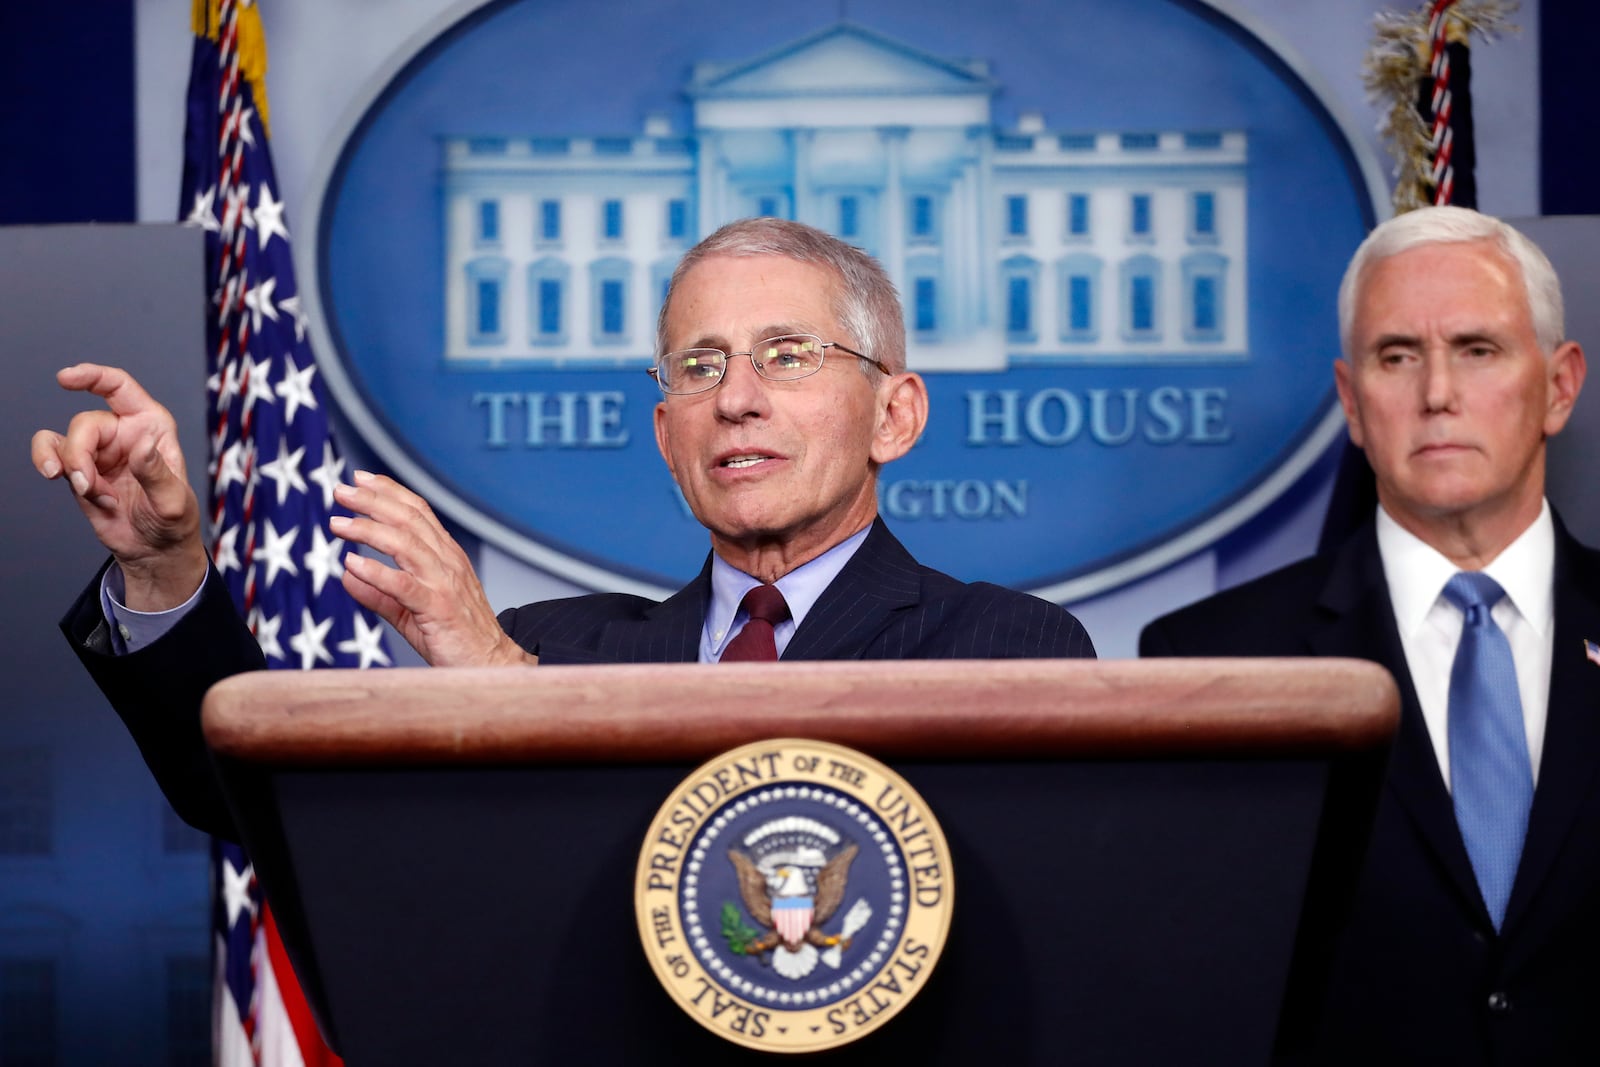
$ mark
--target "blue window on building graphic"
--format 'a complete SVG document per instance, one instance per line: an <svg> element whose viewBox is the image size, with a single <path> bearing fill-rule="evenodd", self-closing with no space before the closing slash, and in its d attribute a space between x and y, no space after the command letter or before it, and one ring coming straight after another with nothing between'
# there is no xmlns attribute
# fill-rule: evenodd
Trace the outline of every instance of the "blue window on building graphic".
<svg viewBox="0 0 1600 1067"><path fill-rule="evenodd" d="M544 335L559 334L561 330L561 306L562 286L560 281L555 279L540 279L538 283L538 324L539 332Z"/></svg>
<svg viewBox="0 0 1600 1067"><path fill-rule="evenodd" d="M1191 293L1192 305L1191 328L1194 333L1215 333L1218 321L1216 302L1216 289L1217 279L1209 276L1199 276L1193 279Z"/></svg>
<svg viewBox="0 0 1600 1067"><path fill-rule="evenodd" d="M1151 196L1147 194L1134 194L1130 200L1129 233L1136 237L1146 237L1152 235L1152 212Z"/></svg>
<svg viewBox="0 0 1600 1067"><path fill-rule="evenodd" d="M567 310L565 305L570 291L570 267L558 257L546 256L528 267L528 292L530 343L537 345L550 345L566 341Z"/></svg>
<svg viewBox="0 0 1600 1067"><path fill-rule="evenodd" d="M1159 138L1157 134L1151 133L1124 133L1119 137L1122 148L1126 150L1143 151L1153 150L1159 147Z"/></svg>
<svg viewBox="0 0 1600 1067"><path fill-rule="evenodd" d="M477 311L476 332L481 337L500 335L500 281L493 279L480 279L477 284L477 292L476 307Z"/></svg>
<svg viewBox="0 0 1600 1067"><path fill-rule="evenodd" d="M929 239L936 237L936 220L933 195L919 194L911 197L909 204L910 210L910 230L912 238Z"/></svg>
<svg viewBox="0 0 1600 1067"><path fill-rule="evenodd" d="M623 236L623 202L619 199L608 199L602 203L602 238L609 240L620 240Z"/></svg>
<svg viewBox="0 0 1600 1067"><path fill-rule="evenodd" d="M840 196L839 203L839 221L838 236L842 238L850 238L858 235L860 223L859 214L859 198L852 195Z"/></svg>
<svg viewBox="0 0 1600 1067"><path fill-rule="evenodd" d="M623 282L617 280L606 280L601 283L600 296L601 318L601 330L603 334L614 336L622 334L625 328L624 311L625 295Z"/></svg>
<svg viewBox="0 0 1600 1067"><path fill-rule="evenodd" d="M590 289L590 328L596 343L613 345L627 341L630 324L628 306L632 290L631 273L634 266L627 260L616 256L594 261L589 267Z"/></svg>
<svg viewBox="0 0 1600 1067"><path fill-rule="evenodd" d="M1185 148L1193 149L1214 149L1222 147L1222 136L1220 132L1208 131L1190 132L1184 135Z"/></svg>
<svg viewBox="0 0 1600 1067"><path fill-rule="evenodd" d="M1191 238L1199 240L1216 238L1215 194L1210 192L1196 192L1191 195L1190 228Z"/></svg>
<svg viewBox="0 0 1600 1067"><path fill-rule="evenodd" d="M1004 321L1008 341L1029 342L1037 340L1038 288L1040 264L1030 257L1018 254L1002 262L1001 277Z"/></svg>
<svg viewBox="0 0 1600 1067"><path fill-rule="evenodd" d="M929 277L920 277L914 280L913 294L914 316L914 330L924 333L938 330L937 299L938 294L936 279Z"/></svg>
<svg viewBox="0 0 1600 1067"><path fill-rule="evenodd" d="M1068 279L1068 329L1075 334L1088 333L1092 328L1092 279L1085 275L1074 275Z"/></svg>
<svg viewBox="0 0 1600 1067"><path fill-rule="evenodd" d="M1068 195L1067 206L1067 231L1069 236L1080 238L1090 236L1090 203L1088 194L1074 193Z"/></svg>
<svg viewBox="0 0 1600 1067"><path fill-rule="evenodd" d="M1125 338L1131 340L1155 340L1160 338L1161 308L1160 276L1163 264L1153 256L1141 255L1126 261L1121 268L1122 327Z"/></svg>
<svg viewBox="0 0 1600 1067"><path fill-rule="evenodd" d="M778 198L774 196L763 196L758 198L757 205L757 215L761 217L781 217Z"/></svg>
<svg viewBox="0 0 1600 1067"><path fill-rule="evenodd" d="M1154 279L1149 276L1135 276L1130 281L1130 327L1135 332L1148 332L1154 329L1155 320Z"/></svg>
<svg viewBox="0 0 1600 1067"><path fill-rule="evenodd" d="M501 257L493 256L470 260L465 267L466 290L468 305L465 327L468 341L472 345L497 344L504 341L504 321L503 290L509 267L508 261Z"/></svg>
<svg viewBox="0 0 1600 1067"><path fill-rule="evenodd" d="M499 203L493 200L479 201L478 210L478 241L483 242L494 242L499 240L500 232Z"/></svg>
<svg viewBox="0 0 1600 1067"><path fill-rule="evenodd" d="M1061 260L1058 265L1059 288L1061 305L1060 334L1062 340L1076 342L1093 341L1098 335L1097 302L1100 285L1101 259L1086 253L1076 253Z"/></svg>
<svg viewBox="0 0 1600 1067"><path fill-rule="evenodd" d="M679 239L684 238L688 232L688 209L687 200L680 198L674 198L667 201L666 229L668 238Z"/></svg>
<svg viewBox="0 0 1600 1067"><path fill-rule="evenodd" d="M1097 146L1097 138L1095 134L1063 134L1059 136L1058 141L1059 148L1064 151L1078 152L1085 151L1093 151Z"/></svg>
<svg viewBox="0 0 1600 1067"><path fill-rule="evenodd" d="M1028 206L1026 196L1014 195L1005 197L1005 232L1007 236L1016 237L1025 237L1028 233Z"/></svg>
<svg viewBox="0 0 1600 1067"><path fill-rule="evenodd" d="M561 205L560 201L552 199L541 200L540 207L540 239L544 241L558 241L561 237Z"/></svg>
<svg viewBox="0 0 1600 1067"><path fill-rule="evenodd" d="M1186 339L1196 342L1218 342L1224 340L1226 320L1225 291L1228 263L1226 258L1213 252L1199 252L1185 257L1181 265L1184 290L1184 330Z"/></svg>
<svg viewBox="0 0 1600 1067"><path fill-rule="evenodd" d="M1022 276L1013 276L1007 279L1007 332L1013 335L1026 335L1032 333L1032 295L1030 279Z"/></svg>

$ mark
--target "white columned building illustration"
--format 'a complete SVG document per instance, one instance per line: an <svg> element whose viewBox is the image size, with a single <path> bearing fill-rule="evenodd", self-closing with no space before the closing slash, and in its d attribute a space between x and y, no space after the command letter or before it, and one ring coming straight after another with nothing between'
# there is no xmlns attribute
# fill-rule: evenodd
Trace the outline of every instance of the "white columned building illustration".
<svg viewBox="0 0 1600 1067"><path fill-rule="evenodd" d="M986 61L935 56L856 25L841 24L743 62L698 64L684 88L693 129L676 131L665 117L650 117L640 133L503 132L444 140L446 358L461 368L521 365L569 368L646 365L653 354L655 318L671 269L688 246L726 221L757 214L793 218L821 227L881 258L905 302L911 367L921 371L995 371L1026 364L1151 361L1201 363L1247 359L1246 134L1236 130L1094 130L1050 128L1041 112L1025 112L1011 129L993 123L993 98L1000 88Z"/></svg>

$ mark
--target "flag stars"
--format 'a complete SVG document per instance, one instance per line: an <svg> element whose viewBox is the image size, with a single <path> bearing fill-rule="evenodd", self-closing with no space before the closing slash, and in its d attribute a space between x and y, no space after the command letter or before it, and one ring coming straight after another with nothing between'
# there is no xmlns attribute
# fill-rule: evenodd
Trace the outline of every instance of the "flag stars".
<svg viewBox="0 0 1600 1067"><path fill-rule="evenodd" d="M360 669L367 669L374 663L389 667L392 663L383 646L384 632L380 625L370 624L364 614L358 613L354 616L355 636L338 644L337 649L340 653L358 655Z"/></svg>
<svg viewBox="0 0 1600 1067"><path fill-rule="evenodd" d="M335 577L343 574L342 557L345 543L342 539L325 537L320 526L312 525L312 547L302 556L302 563L312 580L313 595L319 595L330 576Z"/></svg>
<svg viewBox="0 0 1600 1067"><path fill-rule="evenodd" d="M277 283L276 277L266 276L255 286L247 290L244 295L244 302L251 316L252 331L258 334L261 330L261 321L263 317L275 322L279 320L278 310L272 295Z"/></svg>
<svg viewBox="0 0 1600 1067"><path fill-rule="evenodd" d="M271 461L261 464L258 469L262 477L269 479L275 484L277 505L282 506L291 490L303 493L307 491L307 484L299 469L305 450L304 445L290 453L286 441L281 441L278 453Z"/></svg>
<svg viewBox="0 0 1600 1067"><path fill-rule="evenodd" d="M330 615L319 622L309 608L301 608L301 631L290 638L291 649L300 655L301 669L311 669L319 662L331 665L335 662L326 645L326 638L334 620Z"/></svg>
<svg viewBox="0 0 1600 1067"><path fill-rule="evenodd" d="M244 454L245 450L242 440L235 440L220 455L214 477L214 495L221 496L226 493L229 487L236 483L243 485L246 481Z"/></svg>
<svg viewBox="0 0 1600 1067"><path fill-rule="evenodd" d="M322 488L324 510L332 511L335 488L342 482L342 475L345 468L345 461L336 455L331 438L324 441L322 464L309 473L308 478Z"/></svg>
<svg viewBox="0 0 1600 1067"><path fill-rule="evenodd" d="M292 317L295 329L295 340L297 344L304 342L307 325L306 316L300 305L298 293L278 301L278 308Z"/></svg>
<svg viewBox="0 0 1600 1067"><path fill-rule="evenodd" d="M238 131L240 139L248 148L255 148L256 144L252 122L256 113L254 107L246 107L240 114Z"/></svg>
<svg viewBox="0 0 1600 1067"><path fill-rule="evenodd" d="M216 394L216 410L220 412L226 409L240 389L239 364L235 361L230 361L222 367L219 375L214 375L208 382L208 389Z"/></svg>
<svg viewBox="0 0 1600 1067"><path fill-rule="evenodd" d="M184 221L184 225L200 228L207 232L219 232L220 228L214 209L216 186L212 185L202 191L197 191L194 198L194 203L189 214Z"/></svg>
<svg viewBox="0 0 1600 1067"><path fill-rule="evenodd" d="M281 616L268 616L257 607L251 611L249 626L263 652L267 657L282 660L287 658L278 637L282 622Z"/></svg>
<svg viewBox="0 0 1600 1067"><path fill-rule="evenodd" d="M247 355L245 362L245 369L240 383L245 392L244 412L248 416L256 402L260 401L268 405L275 403L273 390L270 379L271 359L258 362Z"/></svg>
<svg viewBox="0 0 1600 1067"><path fill-rule="evenodd" d="M252 866L247 863L242 869L235 866L231 859L224 859L222 866L223 882L223 895L227 913L227 924L230 929L237 923L241 914L247 914L253 920L256 914L257 906L251 896L250 888L254 878Z"/></svg>
<svg viewBox="0 0 1600 1067"><path fill-rule="evenodd" d="M315 363L302 369L294 369L287 373L282 381L275 388L275 393L286 402L285 422L291 425L300 406L304 406L314 411L318 407L312 388L312 380L316 371ZM292 357L289 361L290 367L294 366Z"/></svg>
<svg viewBox="0 0 1600 1067"><path fill-rule="evenodd" d="M280 571L286 571L291 577L299 573L291 555L298 532L298 526L289 529L287 533L279 535L271 519L266 519L263 524L264 540L262 546L256 549L253 555L254 561L267 564L267 572L264 585L269 588Z"/></svg>
<svg viewBox="0 0 1600 1067"><path fill-rule="evenodd" d="M237 553L237 538L241 527L233 526L222 531L216 540L213 550L213 563L220 575L225 575L231 570L242 570L242 565Z"/></svg>
<svg viewBox="0 0 1600 1067"><path fill-rule="evenodd" d="M284 201L274 199L272 189L263 181L258 187L258 196L254 214L257 232L258 248L264 250L273 236L278 235L287 243L289 236L283 219Z"/></svg>

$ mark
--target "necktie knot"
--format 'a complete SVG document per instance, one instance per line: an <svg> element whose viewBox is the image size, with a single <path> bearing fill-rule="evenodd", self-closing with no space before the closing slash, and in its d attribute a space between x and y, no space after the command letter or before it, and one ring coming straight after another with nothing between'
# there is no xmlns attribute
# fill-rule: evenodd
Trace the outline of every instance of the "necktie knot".
<svg viewBox="0 0 1600 1067"><path fill-rule="evenodd" d="M740 604L749 617L744 626L728 644L720 658L720 662L749 661L775 661L777 657L775 638L775 626L790 617L790 610L781 592L773 584L756 586L747 592Z"/></svg>
<svg viewBox="0 0 1600 1067"><path fill-rule="evenodd" d="M1463 612L1469 625L1480 625L1488 615L1490 609L1505 595L1502 587L1492 578L1481 572L1464 572L1453 575L1444 587L1443 596Z"/></svg>
<svg viewBox="0 0 1600 1067"><path fill-rule="evenodd" d="M748 591L740 604L752 619L760 619L774 626L790 617L789 608L780 590L773 584L757 586Z"/></svg>

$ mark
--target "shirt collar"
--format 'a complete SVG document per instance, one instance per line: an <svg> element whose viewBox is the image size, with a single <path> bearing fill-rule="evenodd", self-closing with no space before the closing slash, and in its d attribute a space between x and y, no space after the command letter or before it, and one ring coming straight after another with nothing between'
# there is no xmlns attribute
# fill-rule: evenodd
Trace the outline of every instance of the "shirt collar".
<svg viewBox="0 0 1600 1067"><path fill-rule="evenodd" d="M1415 634L1440 597L1445 584L1459 569L1441 553L1401 526L1380 506L1377 512L1377 540L1396 620L1403 635ZM1554 529L1549 504L1545 500L1535 521L1482 570L1503 588L1511 603L1541 638L1548 635L1553 618Z"/></svg>
<svg viewBox="0 0 1600 1067"><path fill-rule="evenodd" d="M863 543L871 529L870 525L780 578L774 583L783 595L790 611L792 625L797 628L823 593ZM706 632L711 636L712 650L718 656L738 621L740 602L749 590L764 583L728 563L713 552L711 576L711 596L706 619Z"/></svg>

